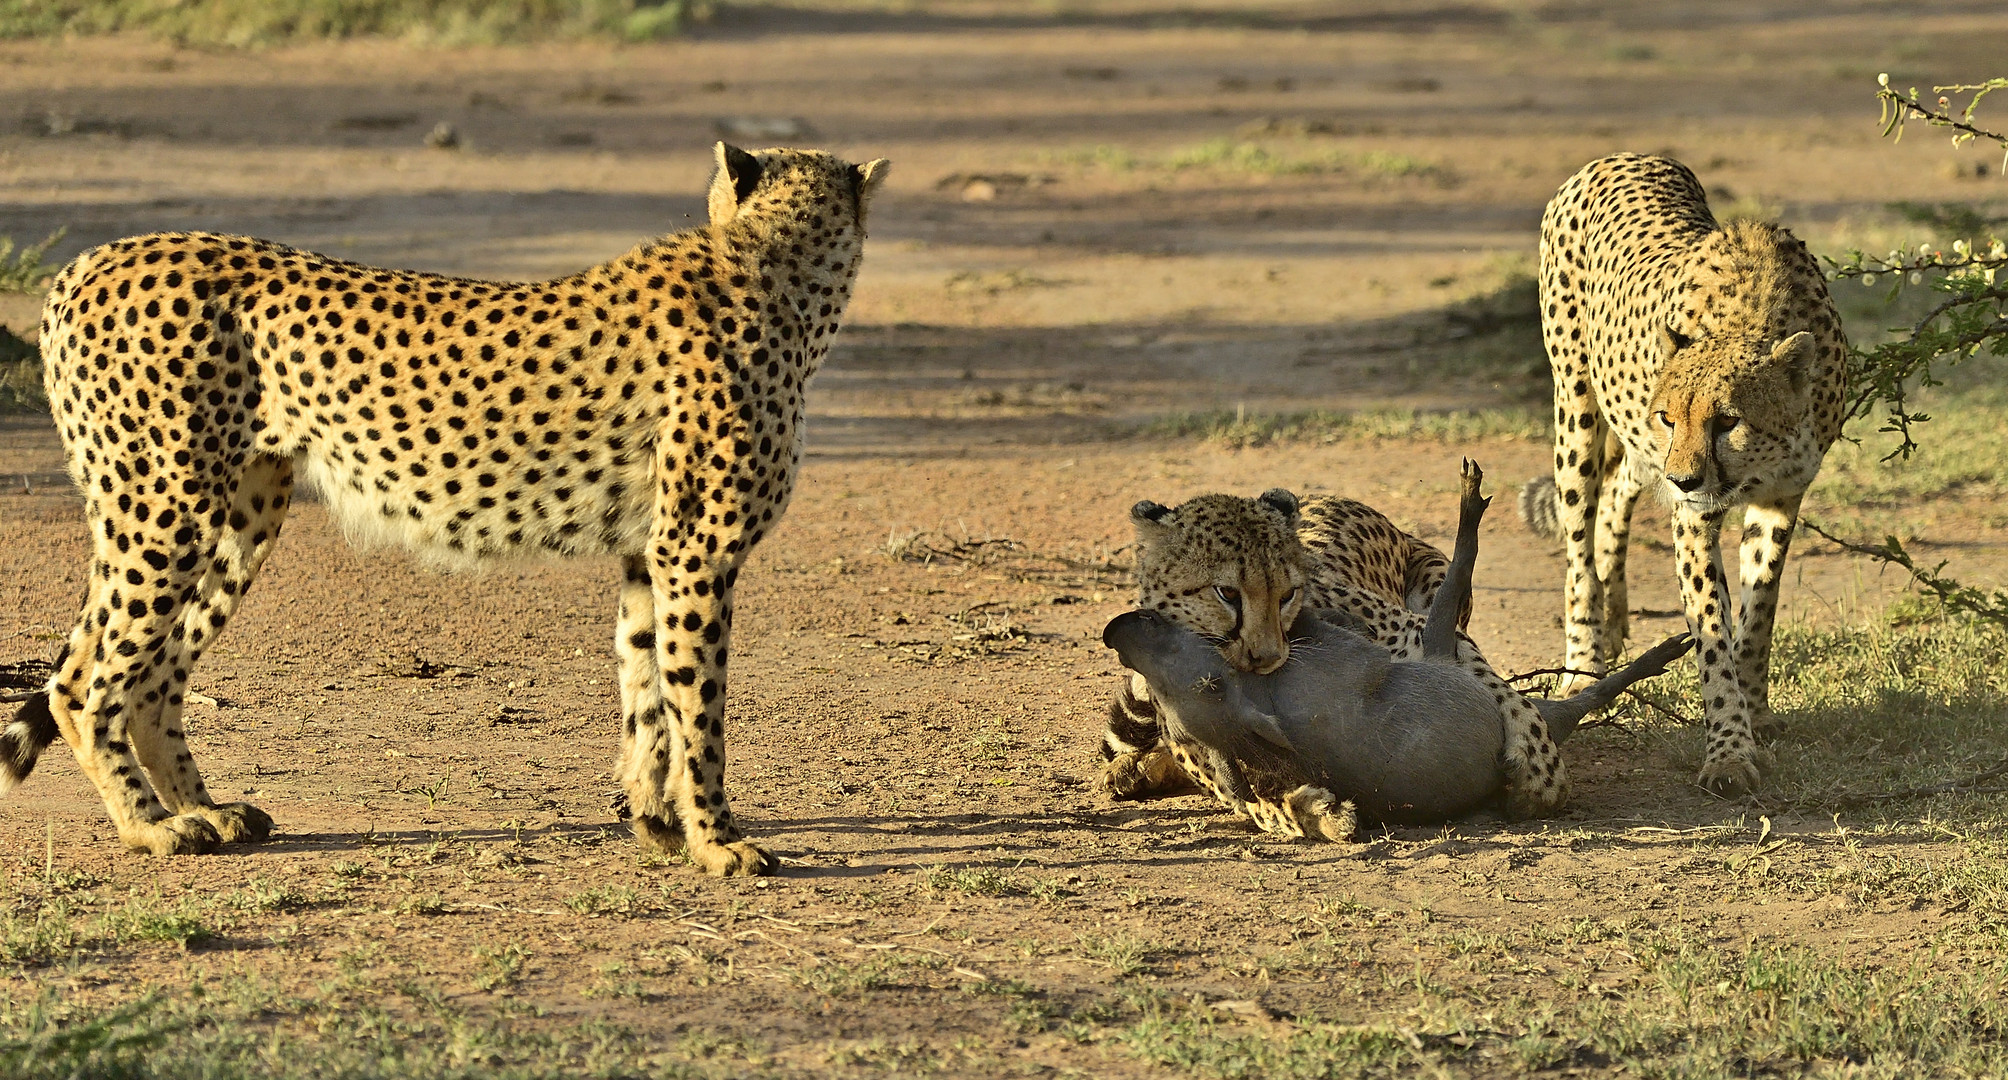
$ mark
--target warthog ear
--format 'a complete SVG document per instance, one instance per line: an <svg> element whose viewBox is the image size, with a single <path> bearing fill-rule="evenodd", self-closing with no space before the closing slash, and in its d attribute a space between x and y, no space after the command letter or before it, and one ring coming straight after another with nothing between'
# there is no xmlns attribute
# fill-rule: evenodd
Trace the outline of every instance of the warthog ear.
<svg viewBox="0 0 2008 1080"><path fill-rule="evenodd" d="M1785 338L1777 343L1771 351L1771 362L1784 372L1794 393L1803 392L1810 377L1812 366L1818 351L1812 335L1807 331L1800 331Z"/></svg>
<svg viewBox="0 0 2008 1080"><path fill-rule="evenodd" d="M1678 332L1669 326L1663 325L1659 328L1658 339L1661 361L1666 360L1679 350L1686 348L1693 343L1694 337Z"/></svg>
<svg viewBox="0 0 2008 1080"><path fill-rule="evenodd" d="M1287 489L1273 488L1259 496L1258 501L1278 511L1285 519L1286 526L1293 528L1296 526L1300 512L1300 505L1297 497Z"/></svg>
<svg viewBox="0 0 2008 1080"><path fill-rule="evenodd" d="M752 154L721 141L715 145L714 152L717 169L712 180L707 199L710 223L720 225L731 220L759 183L763 168Z"/></svg>

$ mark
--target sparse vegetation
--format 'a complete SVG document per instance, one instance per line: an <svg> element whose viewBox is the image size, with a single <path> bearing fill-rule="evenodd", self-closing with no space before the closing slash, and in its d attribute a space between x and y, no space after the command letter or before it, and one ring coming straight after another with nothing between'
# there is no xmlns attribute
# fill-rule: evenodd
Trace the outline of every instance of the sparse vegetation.
<svg viewBox="0 0 2008 1080"><path fill-rule="evenodd" d="M1138 430L1139 436L1200 438L1238 448L1278 442L1330 443L1347 439L1422 438L1448 443L1500 438L1525 441L1542 441L1548 437L1547 413L1531 409L1500 409L1434 413L1415 410L1378 410L1354 413L1315 410L1293 413L1251 413L1244 410L1175 414L1150 422Z"/></svg>
<svg viewBox="0 0 2008 1080"><path fill-rule="evenodd" d="M185 45L244 48L326 39L385 37L437 45L497 44L587 38L644 41L676 36L691 21L706 19L714 8L711 0L332 0L207 0L201 3L159 3L148 0L27 0L0 6L0 39L135 32Z"/></svg>
<svg viewBox="0 0 2008 1080"><path fill-rule="evenodd" d="M1948 245L1925 243L1913 250L1893 249L1879 258L1853 249L1830 266L1833 279L1873 287L1879 276L1889 279L1892 305L1907 286L1926 284L1941 297L1905 331L1896 332L1872 348L1856 348L1850 388L1851 417L1881 416L1881 431L1896 436L1886 460L1908 459L1918 448L1913 428L1931 417L1915 408L1917 396L1943 384L1941 373L1984 353L2008 358L2008 283L1996 279L2008 265L2008 242L1994 229L2003 219L1967 208L1928 208L1900 201L1893 208L1952 237ZM1884 134L1900 138L1911 120L1951 131L1954 148L1981 138L2003 148L2002 170L2008 170L2008 136L1977 125L1976 114L1983 101L1995 91L2008 90L2008 78L1932 87L1938 97L1934 108L1912 86L1907 94L1892 87L1888 73L1879 76ZM1945 562L1927 570L1907 551L1901 538L1888 533L1878 545L1836 539L1844 549L1900 568L1949 606L2008 625L2008 591L1974 589L1942 574ZM1964 109L1954 112L1954 97L1965 97Z"/></svg>
<svg viewBox="0 0 2008 1080"><path fill-rule="evenodd" d="M1041 159L1045 164L1100 169L1118 173L1206 171L1277 176L1335 174L1364 180L1424 178L1446 186L1455 182L1455 175L1441 163L1399 152L1375 149L1358 151L1336 147L1307 145L1300 140L1218 138L1153 157L1118 147L1105 145L1048 154Z"/></svg>
<svg viewBox="0 0 2008 1080"><path fill-rule="evenodd" d="M10 236L0 236L0 292L31 293L40 291L55 269L43 261L47 253L65 234L67 230L59 229L37 243L17 250L15 240Z"/></svg>
<svg viewBox="0 0 2008 1080"><path fill-rule="evenodd" d="M43 370L39 350L34 344L22 339L5 326L0 324L0 412L27 411L42 412L48 408L43 384Z"/></svg>
<svg viewBox="0 0 2008 1080"><path fill-rule="evenodd" d="M5 325L0 325L0 412L21 411L44 411L48 408L43 386L41 357L36 346ZM0 236L0 293L34 294L40 291L56 269L43 261L47 253L66 233L60 228L39 242L18 249L12 236Z"/></svg>

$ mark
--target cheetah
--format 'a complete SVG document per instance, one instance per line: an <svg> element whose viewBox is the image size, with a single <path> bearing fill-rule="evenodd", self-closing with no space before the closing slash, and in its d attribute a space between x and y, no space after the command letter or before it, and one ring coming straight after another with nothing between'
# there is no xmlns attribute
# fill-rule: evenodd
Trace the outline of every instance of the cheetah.
<svg viewBox="0 0 2008 1080"><path fill-rule="evenodd" d="M1130 514L1137 535L1139 608L1158 611L1218 644L1231 667L1263 675L1281 668L1290 655L1289 629L1306 607L1338 609L1359 622L1358 632L1386 647L1397 661L1421 658L1426 614L1449 565L1442 551L1400 530L1377 510L1352 500L1317 495L1301 501L1287 490L1274 489L1252 500L1223 494L1202 495L1172 509L1150 501L1138 502ZM1353 830L1322 814L1342 812L1302 791L1224 791L1196 749L1166 738L1161 717L1142 676L1131 674L1112 702L1100 752L1105 761L1103 785L1116 798L1152 798L1203 792L1249 815L1263 831L1339 839ZM1500 703L1506 729L1507 810L1520 818L1551 813L1565 802L1570 788L1559 750L1532 704L1497 677L1470 640L1459 634L1458 662L1475 673ZM1460 604L1457 627L1469 625L1469 597Z"/></svg>
<svg viewBox="0 0 2008 1080"><path fill-rule="evenodd" d="M1848 346L1820 269L1803 244L1781 226L1745 221L1718 224L1693 173L1668 158L1619 153L1587 164L1563 185L1544 213L1540 246L1540 304L1554 383L1555 434L1552 478L1534 481L1522 494L1523 517L1566 545L1566 668L1597 673L1621 651L1627 633L1626 552L1632 510L1641 491L1652 486L1672 507L1675 555L1684 612L1695 639L1707 730L1701 783L1725 795L1751 791L1769 757L1755 739L1777 726L1769 702L1769 658L1781 572L1802 499L1843 423ZM1734 628L1718 538L1726 514L1744 506L1740 546L1740 616Z"/></svg>
<svg viewBox="0 0 2008 1080"><path fill-rule="evenodd" d="M13 788L58 735L70 745L128 848L161 855L199 853L268 836L273 820L255 806L213 800L186 745L181 719L192 668L238 607L279 533L298 473L312 481L352 540L397 544L450 569L517 555L618 555L623 565L615 639L623 713L616 777L640 845L720 875L772 873L776 857L740 833L726 801L723 720L735 581L746 557L783 515L801 460L805 385L829 350L859 267L868 202L889 171L883 159L856 166L817 150L746 150L718 143L706 226L646 242L609 263L541 284L482 281L363 266L253 238L195 233L140 236L85 251L54 279L41 330L48 394L95 543L82 611L46 687L0 735L0 791Z"/></svg>

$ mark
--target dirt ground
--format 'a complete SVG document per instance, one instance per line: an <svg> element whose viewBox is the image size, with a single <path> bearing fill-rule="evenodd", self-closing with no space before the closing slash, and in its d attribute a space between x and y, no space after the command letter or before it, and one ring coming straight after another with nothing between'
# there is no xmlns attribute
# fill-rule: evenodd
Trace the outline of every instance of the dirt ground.
<svg viewBox="0 0 2008 1080"><path fill-rule="evenodd" d="M1447 545L1458 457L1476 457L1502 492L1545 467L1545 444L1523 438L1341 440L1244 447L1135 433L1166 413L1224 411L1541 408L1545 367L1454 317L1530 261L1542 203L1583 161L1620 148L1671 153L1694 165L1716 200L1767 207L1816 242L1868 226L1885 202L1998 199L1999 183L1943 164L1998 161L1925 138L1878 140L1873 75L1923 82L1997 74L2008 26L1993 3L1661 3L1603 16L1595 5L1228 4L1179 11L1111 3L728 9L684 43L455 51L354 44L241 55L134 42L0 43L0 234L27 241L66 226L58 257L115 236L174 227L253 233L369 262L520 279L567 272L700 215L711 140L805 143L894 160L847 330L814 386L807 466L787 519L742 575L728 728L735 812L785 859L773 880L708 881L684 865L644 865L608 810L617 703L610 635L616 568L606 561L502 567L479 577L436 577L394 553L349 550L315 502L300 503L251 598L198 672L187 728L213 788L275 815L273 842L202 859L152 860L121 852L94 796L59 746L0 808L0 860L27 905L52 866L96 882L99 895L178 898L283 884L302 899L244 913L199 951L136 947L7 979L88 993L236 971L303 993L365 959L431 980L456 1001L549 1022L607 1018L664 1043L696 1031L762 1043L771 1065L833 1072L908 1045L945 1072L1166 1076L1181 1070L1001 1019L1010 1002L953 988L1016 981L1069 1001L1141 982L1194 1000L1240 1002L1252 1031L1276 1016L1399 1017L1410 1006L1394 975L1414 969L1490 993L1562 998L1600 992L1589 954L1491 972L1360 934L1351 972L1263 967L1331 897L1474 929L1595 914L1689 921L1720 941L1792 939L1875 955L1919 942L1942 913L1899 905L1812 907L1740 897L1693 857L1701 834L1749 843L1764 802L1714 800L1690 784L1694 751L1595 737L1571 749L1576 799L1555 821L1399 831L1360 845L1295 846L1255 835L1198 799L1118 805L1096 790L1098 726L1118 669L1098 630L1129 601L1127 507L1278 486L1354 496ZM50 656L74 614L87 540L46 419L0 420L0 659ZM1486 522L1472 632L1501 669L1518 672L1558 661L1560 553L1524 534L1507 498ZM1784 595L1787 621L1845 623L1877 612L1901 583L1804 541ZM1989 498L1905 507L1975 581L1998 582L2008 557ZM1661 515L1647 506L1633 569L1636 639L1680 627ZM1276 154L1350 163L1322 171L1168 164L1216 139L1253 139ZM497 989L478 986L504 941L528 957ZM831 991L817 971L882 977L866 993ZM6 299L0 321L25 330L35 306ZM1839 822L1779 818L1778 828L1817 836ZM423 144L440 121L462 137L455 151ZM1819 861L1816 842L1775 857Z"/></svg>

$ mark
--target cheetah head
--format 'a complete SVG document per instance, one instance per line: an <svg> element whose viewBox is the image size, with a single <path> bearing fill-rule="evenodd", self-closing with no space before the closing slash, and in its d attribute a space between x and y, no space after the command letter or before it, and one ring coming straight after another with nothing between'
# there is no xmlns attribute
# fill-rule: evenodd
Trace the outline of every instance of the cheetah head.
<svg viewBox="0 0 2008 1080"><path fill-rule="evenodd" d="M1745 500L1767 484L1793 479L1780 473L1800 457L1813 407L1812 372L1819 352L1812 334L1804 330L1782 335L1728 333L1693 339L1663 328L1659 340L1665 364L1647 411L1669 497L1707 513Z"/></svg>
<svg viewBox="0 0 2008 1080"><path fill-rule="evenodd" d="M796 213L805 199L838 210L840 218L848 216L862 235L867 205L891 169L887 159L876 159L861 165L851 164L824 152L776 148L749 152L720 141L714 148L717 167L707 197L710 224L716 226L769 209Z"/></svg>
<svg viewBox="0 0 2008 1080"><path fill-rule="evenodd" d="M1216 494L1197 497L1173 509L1145 500L1130 511L1138 546L1137 569L1141 608L1156 610L1218 644L1229 663L1240 670L1269 674L1283 665L1290 653L1287 631L1302 607L1305 555L1295 532L1300 510L1295 495L1278 488L1253 499Z"/></svg>

